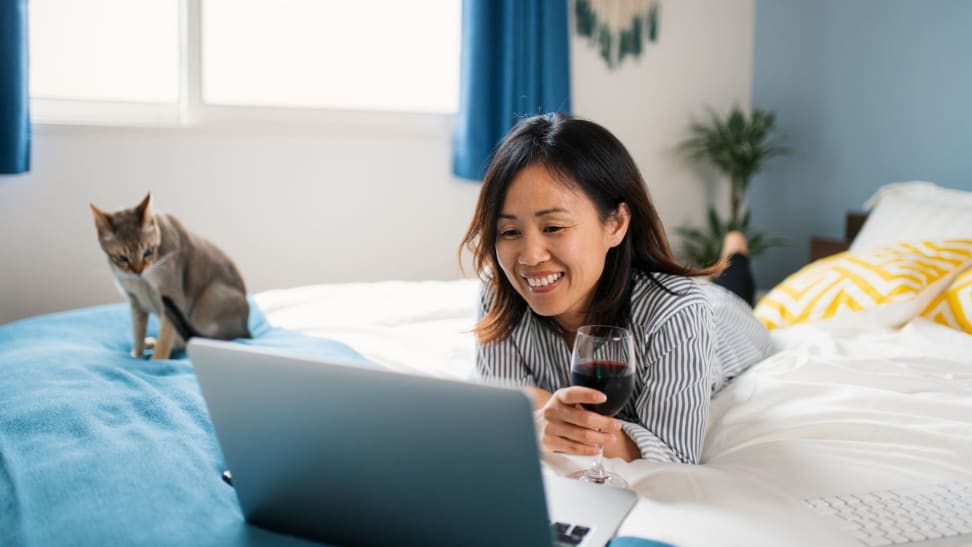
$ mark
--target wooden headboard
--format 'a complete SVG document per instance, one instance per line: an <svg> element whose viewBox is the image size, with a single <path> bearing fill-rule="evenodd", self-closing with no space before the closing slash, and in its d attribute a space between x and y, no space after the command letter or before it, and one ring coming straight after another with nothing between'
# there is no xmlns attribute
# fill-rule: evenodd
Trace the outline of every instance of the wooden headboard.
<svg viewBox="0 0 972 547"><path fill-rule="evenodd" d="M843 239L827 238L812 236L810 242L810 249L809 258L811 262L815 260L841 252L846 251L860 230L867 217L867 213L860 211L850 211L846 213L845 220L844 235Z"/></svg>

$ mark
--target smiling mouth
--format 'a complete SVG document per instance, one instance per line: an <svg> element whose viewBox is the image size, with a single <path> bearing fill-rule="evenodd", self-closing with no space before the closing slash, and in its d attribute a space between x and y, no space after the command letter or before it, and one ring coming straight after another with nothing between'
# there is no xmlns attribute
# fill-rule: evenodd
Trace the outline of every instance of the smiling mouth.
<svg viewBox="0 0 972 547"><path fill-rule="evenodd" d="M541 292L548 289L552 289L564 276L564 272L559 272L543 276L531 277L523 277L532 291Z"/></svg>

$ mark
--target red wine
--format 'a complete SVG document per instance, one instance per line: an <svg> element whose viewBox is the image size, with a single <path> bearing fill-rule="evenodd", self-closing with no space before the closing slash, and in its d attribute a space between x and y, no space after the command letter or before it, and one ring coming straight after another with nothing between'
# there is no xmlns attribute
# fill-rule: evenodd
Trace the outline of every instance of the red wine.
<svg viewBox="0 0 972 547"><path fill-rule="evenodd" d="M600 404L585 404L584 407L594 412L608 416L612 416L618 413L626 404L633 390L634 384L634 373L623 363L611 361L593 361L579 364L572 369L572 385L588 387L602 392L607 396L607 400Z"/></svg>

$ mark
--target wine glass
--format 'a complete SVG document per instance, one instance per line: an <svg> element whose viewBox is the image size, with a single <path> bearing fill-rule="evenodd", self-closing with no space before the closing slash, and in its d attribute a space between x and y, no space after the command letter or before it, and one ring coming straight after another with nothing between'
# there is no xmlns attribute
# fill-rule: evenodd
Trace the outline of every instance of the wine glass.
<svg viewBox="0 0 972 547"><path fill-rule="evenodd" d="M629 330L621 327L598 325L587 325L579 328L576 334L571 359L571 385L588 387L600 391L606 395L606 401L599 404L583 404L586 409L607 416L614 416L625 406L634 388L634 373L635 361L633 337ZM573 473L570 476L584 481L626 488L627 482L617 474L606 471L603 466L603 446L597 445L598 451L590 468Z"/></svg>

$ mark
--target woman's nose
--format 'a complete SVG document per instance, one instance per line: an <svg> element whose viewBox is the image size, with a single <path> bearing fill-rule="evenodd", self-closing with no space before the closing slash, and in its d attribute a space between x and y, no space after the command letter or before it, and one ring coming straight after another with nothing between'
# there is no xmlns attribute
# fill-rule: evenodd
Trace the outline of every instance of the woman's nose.
<svg viewBox="0 0 972 547"><path fill-rule="evenodd" d="M543 238L537 235L529 235L524 237L523 242L523 247L518 258L519 264L525 266L535 266L549 259L550 255Z"/></svg>

